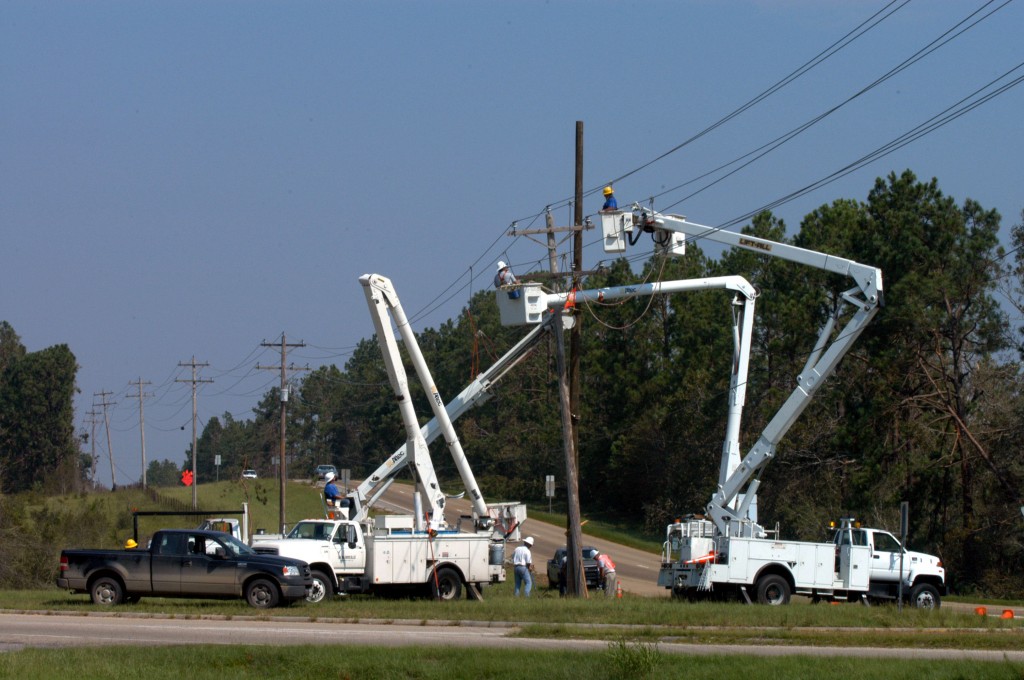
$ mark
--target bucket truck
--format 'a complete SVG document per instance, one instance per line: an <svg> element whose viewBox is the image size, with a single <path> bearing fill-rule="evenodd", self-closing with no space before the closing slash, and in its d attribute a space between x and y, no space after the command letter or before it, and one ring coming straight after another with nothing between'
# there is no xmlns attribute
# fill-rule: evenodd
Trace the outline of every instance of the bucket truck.
<svg viewBox="0 0 1024 680"><path fill-rule="evenodd" d="M730 418L716 490L705 509L705 515L673 523L667 529L658 583L678 597L695 597L711 593L738 594L751 603L751 591L759 603L786 604L793 592L821 599L842 600L892 597L897 590L892 585L902 579L913 604L920 607L938 607L946 578L940 561L933 556L907 552L890 534L876 530L863 530L846 521L830 544L780 540L777 530L769 531L756 522L756 495L764 469L774 456L778 444L875 315L882 301L882 272L877 268L844 258L690 222L681 216L662 214L634 205L631 211L608 211L600 214L606 252L622 252L645 232L651 235L660 253L684 255L686 241L702 239L846 276L854 286L841 294L822 329L793 391L742 460L738 446L738 423ZM903 552L913 569L876 568L885 557L871 541L878 536L890 554ZM836 331L843 318L846 325Z"/></svg>
<svg viewBox="0 0 1024 680"><path fill-rule="evenodd" d="M377 275L364 275L361 279L386 367L408 437L405 447L391 457L374 475L392 482L396 469L411 464L416 482L416 510L412 516L381 515L371 519L366 511L370 505L363 485L347 498L351 502L331 513L331 518L300 520L285 539L254 540L255 551L305 559L310 564L314 584L308 600L318 602L329 594L376 592L390 590L429 591L436 599L458 599L464 586L470 596L480 599L479 586L505 581L504 544L508 531L499 531L498 526L518 527L526 518L525 505L507 502L489 508L483 498L390 279ZM428 391L438 430L442 431L473 506L472 525L467 532L450 526L444 516L446 497L440 488L423 431L419 426L389 313L395 320L424 389Z"/></svg>

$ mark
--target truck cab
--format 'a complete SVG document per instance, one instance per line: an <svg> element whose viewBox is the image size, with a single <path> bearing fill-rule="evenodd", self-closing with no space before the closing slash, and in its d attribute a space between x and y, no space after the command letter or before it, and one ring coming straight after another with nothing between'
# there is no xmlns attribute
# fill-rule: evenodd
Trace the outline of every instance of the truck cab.
<svg viewBox="0 0 1024 680"><path fill-rule="evenodd" d="M336 592L344 592L344 582L346 577L363 575L366 567L366 548L361 527L355 522L337 520L307 519L298 522L284 538L264 538L258 535L253 538L253 551L262 554L275 554L303 560L309 564L313 583L307 601L318 602Z"/></svg>
<svg viewBox="0 0 1024 680"><path fill-rule="evenodd" d="M939 558L928 554L907 550L894 535L884 530L860 527L854 524L836 532L833 540L839 552L845 545L865 546L870 550L871 560L868 597L878 600L896 600L899 596L902 558L903 594L914 607L937 608L941 605L941 596L946 592L945 571Z"/></svg>

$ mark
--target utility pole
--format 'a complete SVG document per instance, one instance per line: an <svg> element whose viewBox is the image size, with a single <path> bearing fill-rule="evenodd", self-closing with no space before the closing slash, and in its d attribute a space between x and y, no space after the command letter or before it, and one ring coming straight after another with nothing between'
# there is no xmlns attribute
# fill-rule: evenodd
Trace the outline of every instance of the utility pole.
<svg viewBox="0 0 1024 680"><path fill-rule="evenodd" d="M90 458L92 469L90 476L91 480L96 481L97 467L95 448L96 425L100 422L98 418L99 414L100 413L92 409L87 412L89 419L87 422L91 425L90 436Z"/></svg>
<svg viewBox="0 0 1024 680"><path fill-rule="evenodd" d="M111 491L116 490L116 485L114 468L111 444L109 422L109 416L107 410L108 406L116 404L116 402L109 402L105 399L113 393L109 391L102 391L94 394L94 397L100 396L106 430L106 434L108 446L108 457L110 465L112 486L111 484Z"/></svg>
<svg viewBox="0 0 1024 680"><path fill-rule="evenodd" d="M131 398L137 397L139 400L140 422L141 450L141 460L142 470L141 479L142 489L146 491L147 485L147 468L145 439L144 420L144 408L143 403L144 397L153 396L152 394L147 394L143 392L143 386L152 384L150 382L144 381L140 378L135 382L129 382L129 384L137 386L138 390L138 395L127 395Z"/></svg>
<svg viewBox="0 0 1024 680"><path fill-rule="evenodd" d="M202 383L212 383L213 379L199 379L197 375L197 368L210 366L207 362L197 363L193 354L191 362L179 362L177 366L182 367L191 366L192 376L191 380L176 379L174 382L191 383L192 397L192 499L192 510L198 509L197 489L198 485L197 460L197 384Z"/></svg>
<svg viewBox="0 0 1024 680"><path fill-rule="evenodd" d="M567 478L567 550L569 556L567 566L567 586L569 594L588 596L582 562L582 527L579 503L578 477L579 467L578 445L579 407L579 370L582 347L581 336L582 316L573 308L574 323L570 331L569 363L568 368L568 419L569 438L566 454ZM583 246L583 121L576 121L575 132L575 189L574 212L573 263L572 291L581 287Z"/></svg>
<svg viewBox="0 0 1024 680"><path fill-rule="evenodd" d="M264 341L260 344L265 347L280 347L281 353L281 362L279 367L281 379L280 447L279 478L280 489L279 494L279 526L281 533L285 533L286 494L286 407L288 399L287 376L287 370L309 370L308 366L304 368L292 366L287 366L287 347L305 347L305 342L287 344L285 333L282 332L280 343L268 343ZM263 370L278 370L277 366L262 366L258 364L256 368Z"/></svg>

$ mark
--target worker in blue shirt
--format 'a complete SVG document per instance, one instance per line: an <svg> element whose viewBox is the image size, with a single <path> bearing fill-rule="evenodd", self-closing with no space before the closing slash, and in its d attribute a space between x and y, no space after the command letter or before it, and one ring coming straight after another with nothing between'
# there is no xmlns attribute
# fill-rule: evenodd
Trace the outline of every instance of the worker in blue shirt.
<svg viewBox="0 0 1024 680"><path fill-rule="evenodd" d="M603 194L605 198L605 201L601 209L602 211L613 210L618 210L617 200L614 196L612 185L608 185L603 190Z"/></svg>

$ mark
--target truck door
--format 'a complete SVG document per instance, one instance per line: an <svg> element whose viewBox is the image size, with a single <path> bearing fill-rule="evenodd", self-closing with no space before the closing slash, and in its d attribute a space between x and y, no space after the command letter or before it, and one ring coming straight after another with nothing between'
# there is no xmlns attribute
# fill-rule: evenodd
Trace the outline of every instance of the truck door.
<svg viewBox="0 0 1024 680"><path fill-rule="evenodd" d="M876 581L897 583L899 579L900 559L902 549L897 539L887 532L875 531L872 534L872 557L871 578Z"/></svg>
<svg viewBox="0 0 1024 680"><path fill-rule="evenodd" d="M151 551L151 574L153 594L179 595L181 591L181 562L186 553L185 534L159 533L154 539Z"/></svg>
<svg viewBox="0 0 1024 680"><path fill-rule="evenodd" d="M187 541L187 553L181 561L181 591L182 595L193 594L227 594L234 592L238 569L237 559L224 545L212 537L199 534L189 534Z"/></svg>
<svg viewBox="0 0 1024 680"><path fill-rule="evenodd" d="M365 570L366 560L366 550L358 525L345 523L339 526L334 536L332 546L336 553L337 557L336 569L345 573L361 573Z"/></svg>

